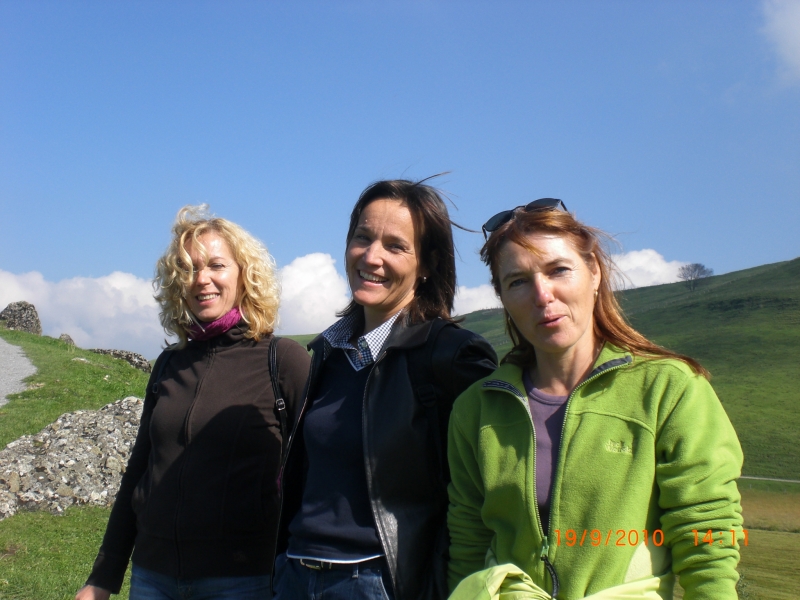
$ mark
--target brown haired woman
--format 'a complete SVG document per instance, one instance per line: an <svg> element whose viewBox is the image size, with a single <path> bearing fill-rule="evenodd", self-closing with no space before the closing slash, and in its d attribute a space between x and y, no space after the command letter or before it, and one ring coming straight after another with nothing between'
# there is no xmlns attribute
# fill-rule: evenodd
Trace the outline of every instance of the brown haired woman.
<svg viewBox="0 0 800 600"><path fill-rule="evenodd" d="M235 223L207 215L204 205L179 211L170 246L158 262L155 283L163 328L180 339L157 359L147 390L139 430L93 571L75 600L107 599L110 593L118 593L133 550L130 598L135 600L258 599L269 598L278 512L278 479L283 434L279 402L276 406L272 375L276 376L277 389L285 401L285 424L291 424L304 390L311 358L296 342L271 336L277 319L280 289L274 262L261 243ZM270 367L272 355L277 359L275 371Z"/></svg>
<svg viewBox="0 0 800 600"><path fill-rule="evenodd" d="M736 434L698 362L659 347L631 328L622 316L610 283L615 267L600 243L604 234L577 221L558 199L541 199L494 216L483 226L488 238L481 255L490 268L494 287L504 306L507 330L515 346L495 373L470 387L455 403L448 432L451 479L448 521L451 535L449 581L455 600L490 597L508 591L525 591L529 598L672 598L674 575L679 575L687 599L734 599L742 520L737 482L743 458Z"/></svg>
<svg viewBox="0 0 800 600"><path fill-rule="evenodd" d="M495 370L496 354L482 337L453 325L451 317L456 281L452 228L446 207L436 190L417 181L378 181L362 193L352 212L346 240L346 269L353 300L336 323L309 344L314 353L308 393L290 446L282 480L284 494L275 577L275 597L280 600L324 597L330 600L445 598L448 537L445 522L447 503L446 426L453 399L473 382Z"/></svg>

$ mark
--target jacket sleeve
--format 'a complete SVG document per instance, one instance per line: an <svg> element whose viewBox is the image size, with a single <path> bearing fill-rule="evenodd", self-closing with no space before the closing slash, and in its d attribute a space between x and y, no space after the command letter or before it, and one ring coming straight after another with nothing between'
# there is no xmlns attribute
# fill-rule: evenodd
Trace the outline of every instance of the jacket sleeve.
<svg viewBox="0 0 800 600"><path fill-rule="evenodd" d="M717 600L736 599L737 565L739 558L739 544L743 538L740 497L735 480L740 476L743 457L737 436L721 404L707 380L697 374L674 384L677 401L661 408L665 411L656 442L657 461L656 478L660 490L659 503L663 511L661 521L666 544L671 547L673 571L679 576L686 600L713 599ZM713 544L704 543L703 537L712 530Z"/></svg>
<svg viewBox="0 0 800 600"><path fill-rule="evenodd" d="M311 358L308 352L299 344L293 340L286 338L280 338L278 345L277 353L278 373L278 382L286 404L290 424L293 428L298 416L297 412L304 399L310 368Z"/></svg>
<svg viewBox="0 0 800 600"><path fill-rule="evenodd" d="M494 533L484 524L481 513L484 502L484 488L477 456L478 452L477 441L473 439L477 432L477 424L464 424L462 417L474 399L472 390L468 390L457 401L450 421L448 440L448 456L451 478L448 490L450 502L447 517L447 522L450 534L450 560L448 566L448 586L451 593L466 576L484 569L486 556Z"/></svg>
<svg viewBox="0 0 800 600"><path fill-rule="evenodd" d="M113 593L119 593L133 548L137 532L136 525L136 517L131 504L133 493L148 465L151 448L149 433L151 418L158 397L152 391L152 386L159 371L161 362L165 360L168 354L164 351L156 362L147 385L144 404L136 439L114 503L101 546L86 584L105 589Z"/></svg>

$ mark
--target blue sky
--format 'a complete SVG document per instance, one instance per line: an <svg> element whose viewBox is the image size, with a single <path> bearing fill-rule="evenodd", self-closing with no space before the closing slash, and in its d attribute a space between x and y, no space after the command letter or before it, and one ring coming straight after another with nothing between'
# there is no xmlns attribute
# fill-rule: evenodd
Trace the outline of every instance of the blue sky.
<svg viewBox="0 0 800 600"><path fill-rule="evenodd" d="M798 257L800 220L800 1L506 2L405 1L365 2L90 2L0 1L0 306L24 298L38 305L46 334L70 332L80 345L128 348L154 356L162 339L148 288L155 261L167 245L172 219L183 204L207 202L214 213L240 223L265 242L284 271L283 334L320 330L347 296L341 269L349 210L362 189L377 178L420 178L449 170L438 182L455 203L454 220L475 230L494 213L546 195L562 198L580 219L618 236L621 265L639 285L673 280L679 263L701 262L721 273ZM481 235L458 233L462 312L490 301L486 271L477 258Z"/></svg>

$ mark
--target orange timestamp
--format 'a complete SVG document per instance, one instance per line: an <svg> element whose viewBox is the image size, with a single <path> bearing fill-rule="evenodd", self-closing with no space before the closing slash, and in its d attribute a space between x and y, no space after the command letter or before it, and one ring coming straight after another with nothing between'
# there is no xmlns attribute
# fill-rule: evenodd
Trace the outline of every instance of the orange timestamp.
<svg viewBox="0 0 800 600"><path fill-rule="evenodd" d="M736 530L720 531L714 531L710 529L700 538L700 532L697 530L692 530L694 537L694 545L697 546L701 543L706 543L709 545L713 545L716 540L720 546L725 545L728 532L731 535L730 540L731 547L735 546L736 542ZM743 529L744 538L743 545L748 546L748 529Z"/></svg>
<svg viewBox="0 0 800 600"><path fill-rule="evenodd" d="M662 530L658 529L652 531L645 529L640 530L634 529L609 529L607 533L597 529L578 531L570 529L563 531L563 541L565 546L569 547L589 545L595 547L602 546L638 546L641 542L646 546L650 544L660 547L664 544L664 534ZM701 539L699 530L693 530L695 547L702 543L712 544L716 541L721 545L725 544L727 533L731 534L731 546L736 544L736 530L722 531L715 532L709 529ZM554 529L556 545L561 547L562 541L562 530ZM748 531L744 528L744 545L748 546Z"/></svg>

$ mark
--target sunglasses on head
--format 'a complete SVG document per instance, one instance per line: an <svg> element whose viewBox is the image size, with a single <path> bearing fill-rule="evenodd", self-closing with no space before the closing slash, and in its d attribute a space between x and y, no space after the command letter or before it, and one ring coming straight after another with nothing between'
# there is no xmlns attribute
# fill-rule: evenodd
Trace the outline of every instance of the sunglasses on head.
<svg viewBox="0 0 800 600"><path fill-rule="evenodd" d="M515 207L514 209L506 210L496 214L487 221L482 227L482 229L485 239L488 239L489 234L495 231L507 222L513 217L516 210L521 209L525 212L530 212L544 210L559 210L567 212L567 208L560 199L550 198L541 198L531 202L527 205Z"/></svg>

